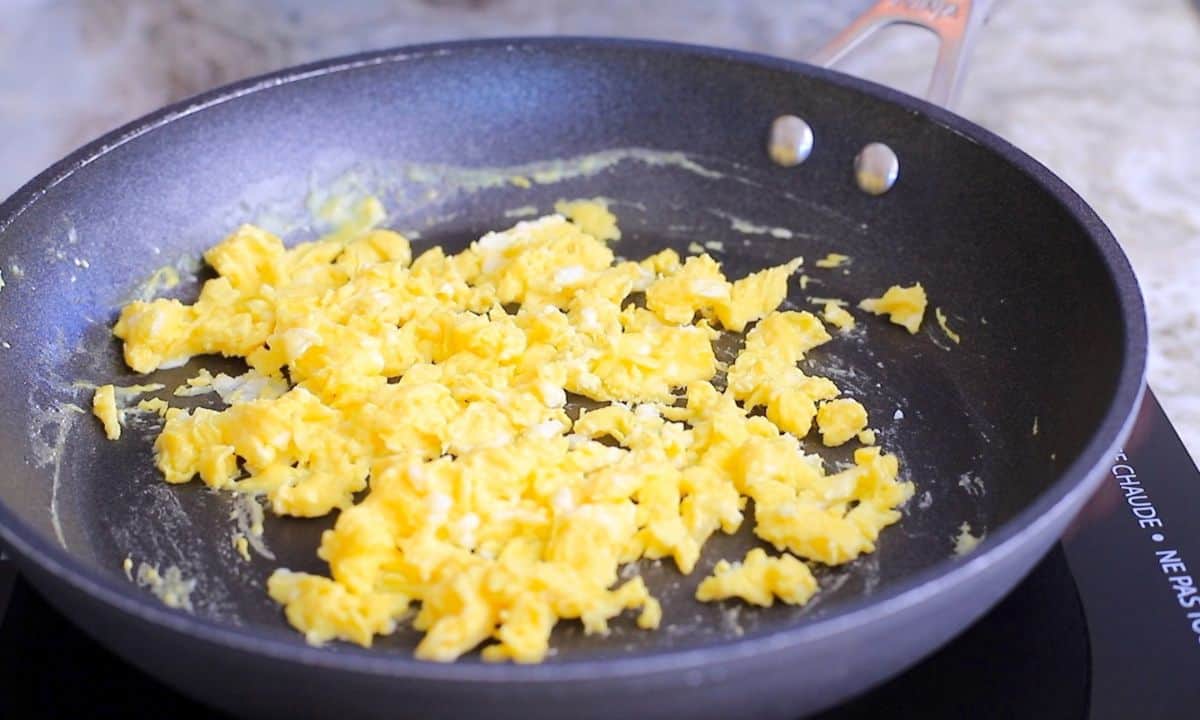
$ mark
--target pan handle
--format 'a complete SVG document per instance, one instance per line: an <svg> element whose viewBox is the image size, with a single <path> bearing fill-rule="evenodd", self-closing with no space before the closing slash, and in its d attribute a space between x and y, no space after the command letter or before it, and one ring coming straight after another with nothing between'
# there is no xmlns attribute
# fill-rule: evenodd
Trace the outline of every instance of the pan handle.
<svg viewBox="0 0 1200 720"><path fill-rule="evenodd" d="M955 100L959 82L964 74L969 45L975 29L990 8L991 0L880 0L809 58L811 63L828 68L877 30L895 24L903 24L921 27L933 32L941 40L930 83L925 95L927 100L944 107L950 107Z"/></svg>

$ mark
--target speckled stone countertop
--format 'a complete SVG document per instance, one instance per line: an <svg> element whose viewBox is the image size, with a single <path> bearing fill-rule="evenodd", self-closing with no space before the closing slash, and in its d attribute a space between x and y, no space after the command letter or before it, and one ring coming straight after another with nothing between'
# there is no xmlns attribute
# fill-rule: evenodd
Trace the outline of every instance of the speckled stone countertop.
<svg viewBox="0 0 1200 720"><path fill-rule="evenodd" d="M0 38L0 196L5 196L54 160L101 133L165 103L249 75L333 55L415 42L495 35L576 34L649 37L738 48L803 59L870 2L797 2L793 0L681 0L592 2L588 0L360 0L342 3L314 3L303 0L109 0L102 2L51 0L6 0ZM1194 457L1200 457L1200 223L1200 5L1186 0L1092 0L1086 3L1000 0L979 36L957 111L1009 139L1055 170L1093 205L1125 246L1145 288L1151 323L1151 382ZM922 91L935 42L922 32L888 31L840 67L915 93Z"/></svg>

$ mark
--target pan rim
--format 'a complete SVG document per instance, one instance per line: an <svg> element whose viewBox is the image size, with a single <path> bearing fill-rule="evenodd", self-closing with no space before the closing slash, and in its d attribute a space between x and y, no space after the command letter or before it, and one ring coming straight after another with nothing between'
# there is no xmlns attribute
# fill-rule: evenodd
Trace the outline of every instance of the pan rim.
<svg viewBox="0 0 1200 720"><path fill-rule="evenodd" d="M900 612L967 580L1019 550L1023 534L1061 521L1064 514L1079 506L1099 485L1106 460L1128 435L1144 393L1148 339L1144 302L1132 267L1114 236L1081 197L1049 169L997 135L941 107L866 80L792 60L750 52L654 40L561 36L491 38L421 44L344 56L288 68L233 83L175 103L133 121L80 148L35 177L0 205L0 233L52 188L98 158L166 124L242 96L325 75L415 59L466 52L554 49L619 49L703 58L801 74L901 106L995 154L1051 194L1090 236L1115 289L1120 309L1125 352L1119 375L1103 418L1078 456L1036 500L998 528L966 559L949 556L873 595L845 602L834 614L790 627L698 647L611 658L571 660L530 666L477 663L428 663L409 656L340 645L333 649L307 646L300 635L262 627L239 627L169 609L155 599L74 556L0 503L0 536L11 549L63 583L149 625L221 648L329 670L448 683L539 683L570 681L593 681L648 676L762 656L813 643Z"/></svg>

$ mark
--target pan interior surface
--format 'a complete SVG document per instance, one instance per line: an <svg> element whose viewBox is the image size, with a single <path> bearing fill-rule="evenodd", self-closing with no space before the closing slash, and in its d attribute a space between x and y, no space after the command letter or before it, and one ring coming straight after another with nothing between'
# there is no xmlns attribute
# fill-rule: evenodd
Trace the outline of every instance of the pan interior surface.
<svg viewBox="0 0 1200 720"><path fill-rule="evenodd" d="M38 534L94 569L125 582L123 562L177 568L196 585L190 596L196 615L302 645L263 586L274 567L325 572L314 550L331 521L267 517L263 553L244 563L230 543L244 507L198 483L168 487L152 465L156 420L135 417L120 442L109 443L89 412L90 384L148 382L125 368L110 329L119 309L159 267L177 265L185 282L165 293L190 301L206 276L198 255L242 222L257 222L295 242L322 232L309 207L330 196L377 195L390 214L384 225L412 235L416 252L438 243L453 251L530 211L548 213L558 198L607 197L624 230L616 254L636 259L668 246L686 254L691 243L720 242L712 252L732 278L803 255L811 282L804 291L793 280L787 308L817 310L811 296L861 300L896 284L923 283L931 309L918 335L861 313L859 330L813 352L805 367L828 376L867 406L883 447L900 454L902 475L918 487L900 522L882 533L877 552L839 569L818 571L823 590L808 607L761 609L693 601L694 588L719 559L738 559L756 542L748 531L711 539L694 574L683 578L670 564L644 563L637 568L664 606L663 629L647 634L625 616L607 637L586 637L575 622L556 628L551 663L707 646L837 615L849 602L878 594L951 556L963 522L977 535L993 532L1036 500L1082 452L1108 411L1126 359L1120 295L1105 260L1075 215L1040 183L990 149L910 109L807 73L720 56L596 43L480 45L356 64L269 86L174 117L76 168L14 216L0 216L0 342L6 381L0 388L0 501ZM773 166L763 150L768 126L782 113L800 114L812 125L817 140L810 160L794 169ZM863 144L887 142L901 159L900 181L884 196L867 196L853 184L852 160ZM170 390L201 367L230 372L237 362L200 358L149 378ZM407 658L420 634L403 628L371 651ZM812 262L833 251L853 258L845 270L816 270ZM935 305L963 339L956 345L933 322ZM831 463L846 462L850 449L828 451L807 441Z"/></svg>

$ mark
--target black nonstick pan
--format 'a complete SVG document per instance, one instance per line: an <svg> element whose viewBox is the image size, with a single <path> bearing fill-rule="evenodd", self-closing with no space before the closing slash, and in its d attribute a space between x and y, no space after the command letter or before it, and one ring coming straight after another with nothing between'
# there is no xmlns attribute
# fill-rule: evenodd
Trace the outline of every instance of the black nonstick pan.
<svg viewBox="0 0 1200 720"><path fill-rule="evenodd" d="M997 601L1041 558L1097 485L1142 393L1147 341L1142 301L1129 265L1109 230L1071 189L1024 153L962 118L929 103L810 65L742 53L658 43L585 39L515 39L421 46L330 61L240 83L162 110L87 146L39 176L0 206L0 369L0 537L30 581L79 626L140 667L214 708L263 717L792 717L828 706L895 674L952 637ZM809 295L862 299L897 283L923 282L932 308L918 335L865 316L862 339L830 342L808 362L865 401L885 447L896 449L918 492L871 556L819 575L823 590L809 607L758 609L694 602L693 588L719 558L737 558L755 541L747 534L713 539L693 576L648 563L639 569L664 603L664 629L648 634L624 617L607 637L584 637L580 627L564 622L554 635L557 654L541 665L486 664L473 655L452 664L421 663L410 656L418 634L405 628L368 650L345 644L309 647L264 592L265 579L275 567L324 571L313 550L330 520L267 518L263 552L241 562L229 540L248 509L198 483L168 487L152 465L153 421L131 422L121 442L109 443L87 409L90 383L144 381L125 368L110 329L119 308L158 267L177 264L185 281L164 293L188 299L207 273L188 264L242 221L259 221L295 242L321 231L308 208L329 193L378 195L390 212L386 225L414 235L417 249L439 243L457 249L529 206L546 213L558 198L607 196L624 227L616 252L631 257L712 240L731 277L801 255L809 262L834 251L853 257L848 271L809 272L821 284L791 285L790 307L813 308ZM802 118L814 132L811 155L799 166L777 166L765 150L769 127L785 113ZM194 580L189 608L170 608L125 575L125 558ZM870 142L888 145L899 161L899 178L885 194L865 193L856 180L855 158ZM229 370L233 362L203 358L151 377L171 389L201 366ZM932 306L940 307L963 339L956 345L933 323ZM953 553L963 522L983 541L970 553Z"/></svg>

